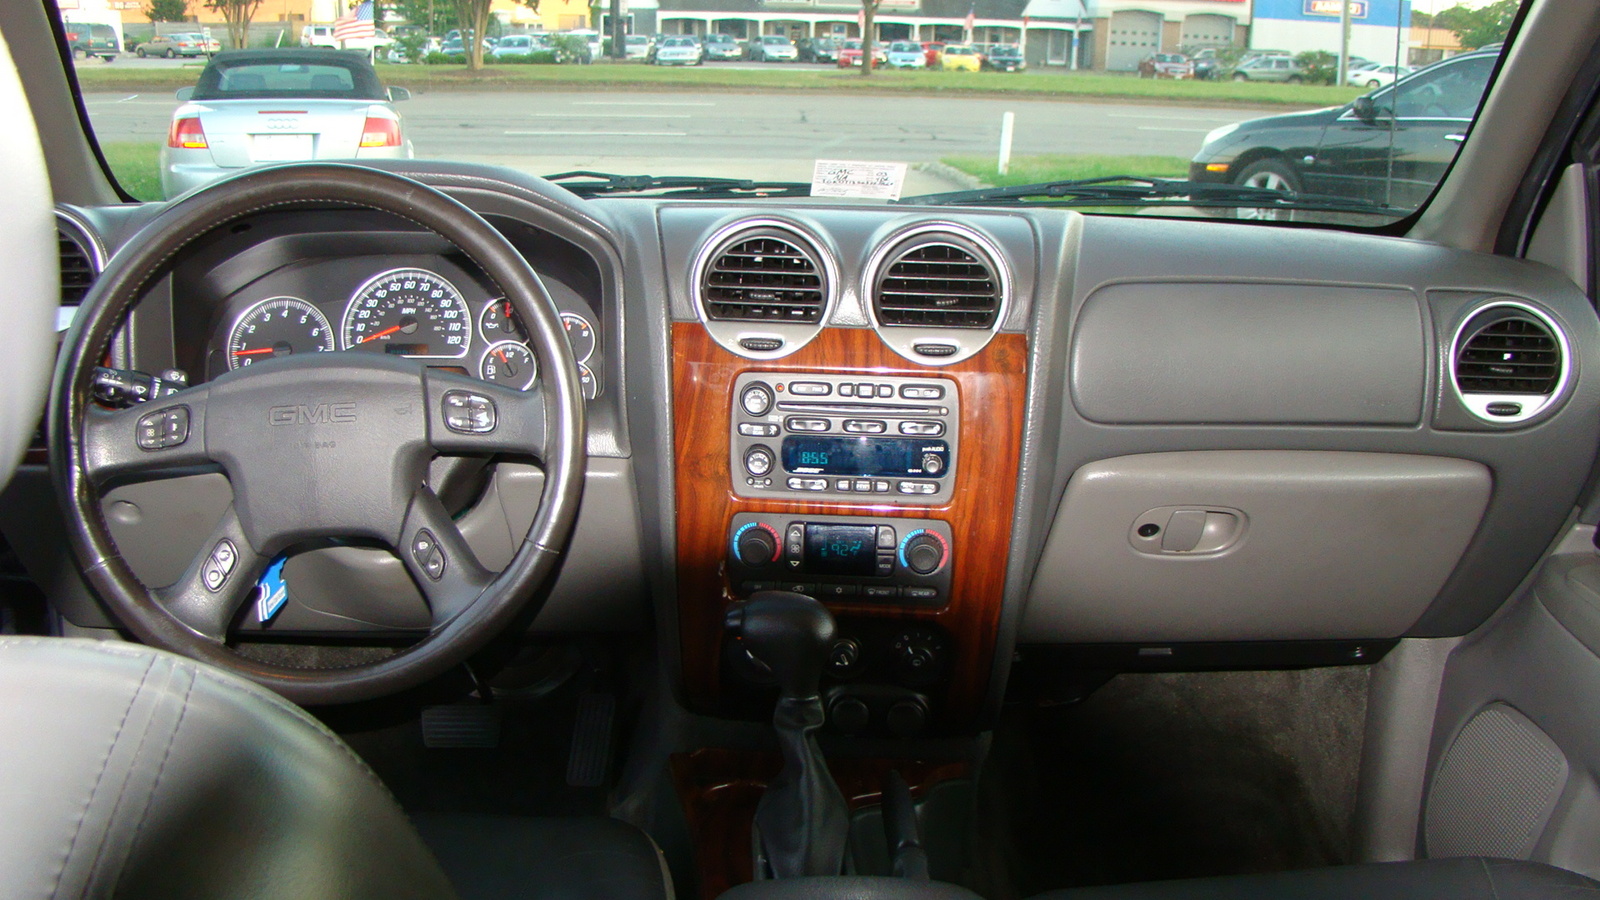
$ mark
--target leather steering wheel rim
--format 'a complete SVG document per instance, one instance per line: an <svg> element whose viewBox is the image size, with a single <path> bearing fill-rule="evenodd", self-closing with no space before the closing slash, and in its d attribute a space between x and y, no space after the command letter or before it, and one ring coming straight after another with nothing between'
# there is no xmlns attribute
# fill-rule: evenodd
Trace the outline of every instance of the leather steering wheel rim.
<svg viewBox="0 0 1600 900"><path fill-rule="evenodd" d="M455 199L406 177L354 165L298 164L254 170L216 184L170 205L115 253L85 299L59 353L49 408L50 462L70 544L88 584L118 621L140 641L233 671L304 705L345 703L382 696L413 687L450 669L502 631L535 598L542 597L572 530L581 497L586 456L583 398L575 367L555 305L529 264L493 226ZM520 313L542 375L528 402L542 407L544 429L538 452L546 476L543 492L531 529L506 568L497 575L483 574L483 590L412 646L381 660L339 669L301 669L249 659L228 648L224 635L203 633L173 614L137 576L119 553L103 516L90 435L108 433L92 398L92 378L130 308L182 250L199 237L246 216L305 205L367 208L399 216L448 240L485 271ZM406 363L367 353L312 353L285 361L303 364L304 371L272 369L281 378L316 375L312 364L359 365L384 378L408 378ZM417 415L441 435L439 399L446 388L474 390L477 380L428 372L416 363L410 376L422 379L426 407ZM215 379L199 390L251 384L254 365ZM131 430L131 416L162 403L146 403L124 411L115 433ZM500 432L516 432L518 423L502 411ZM223 465L240 504L241 482ZM446 436L473 449L470 434ZM517 401L500 390L502 408ZM411 564L399 541L394 551ZM162 401L183 399L194 387ZM346 362L312 357L347 357ZM446 528L435 515L435 530Z"/></svg>

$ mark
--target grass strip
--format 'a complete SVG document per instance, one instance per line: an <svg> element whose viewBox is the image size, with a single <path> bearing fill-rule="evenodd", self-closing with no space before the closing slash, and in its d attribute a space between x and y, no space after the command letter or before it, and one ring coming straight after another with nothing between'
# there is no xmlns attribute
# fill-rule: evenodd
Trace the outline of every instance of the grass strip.
<svg viewBox="0 0 1600 900"><path fill-rule="evenodd" d="M1013 156L1007 174L1001 175L998 171L996 161L993 157L953 156L944 158L942 162L974 177L988 185L999 187L1043 182L1134 175L1156 177L1187 177L1189 160L1179 157L1127 155L1049 155Z"/></svg>
<svg viewBox="0 0 1600 900"><path fill-rule="evenodd" d="M626 63L558 66L514 65L490 66L476 73L454 65L429 66L377 65L382 82L421 91L628 90L865 92L869 93L977 96L1012 96L1029 99L1105 99L1187 104L1234 104L1313 107L1344 104L1364 92L1361 88L1220 81L1158 81L1118 75L917 71L880 71L865 79L858 72L788 69L778 64L768 70L731 69L714 66L671 68ZM194 84L199 68L120 68L113 64L79 68L77 75L85 92L118 91L141 92L172 91Z"/></svg>
<svg viewBox="0 0 1600 900"><path fill-rule="evenodd" d="M160 200L164 198L159 176L159 144L146 142L108 142L101 145L102 151L113 174L122 187L138 200Z"/></svg>

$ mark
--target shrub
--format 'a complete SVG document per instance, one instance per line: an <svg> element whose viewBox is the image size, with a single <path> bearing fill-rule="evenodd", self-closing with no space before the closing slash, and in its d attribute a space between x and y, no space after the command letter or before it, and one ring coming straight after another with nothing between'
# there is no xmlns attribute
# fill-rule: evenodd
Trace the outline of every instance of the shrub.
<svg viewBox="0 0 1600 900"><path fill-rule="evenodd" d="M1337 79L1338 59L1336 55L1322 50L1302 52L1295 58L1301 69L1301 76L1305 83L1313 84L1334 85Z"/></svg>

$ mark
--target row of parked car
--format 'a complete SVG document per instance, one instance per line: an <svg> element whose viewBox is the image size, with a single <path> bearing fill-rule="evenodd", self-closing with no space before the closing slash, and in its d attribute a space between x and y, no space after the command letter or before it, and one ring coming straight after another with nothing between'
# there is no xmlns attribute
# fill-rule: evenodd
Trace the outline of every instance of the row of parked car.
<svg viewBox="0 0 1600 900"><path fill-rule="evenodd" d="M1299 83L1305 80L1305 72L1298 60L1286 52L1274 51L1257 51L1246 54L1236 65L1228 67L1215 49L1209 48L1200 51L1192 57L1181 53L1151 53L1139 62L1138 71L1141 77L1156 78L1212 80L1226 78L1236 81ZM1387 65L1360 57L1351 57L1346 84L1373 89L1389 84L1413 72L1409 66Z"/></svg>
<svg viewBox="0 0 1600 900"><path fill-rule="evenodd" d="M863 41L855 38L802 38L795 40L783 35L766 35L742 41L726 34L714 33L704 36L659 34L647 39L639 37L648 44L637 56L657 65L699 65L709 61L800 62L834 64L841 68L860 67L865 54ZM871 66L907 69L1022 71L1026 66L1020 47L1006 44L970 44L947 42L902 41L874 42ZM633 42L636 36L629 36L629 58L635 58Z"/></svg>

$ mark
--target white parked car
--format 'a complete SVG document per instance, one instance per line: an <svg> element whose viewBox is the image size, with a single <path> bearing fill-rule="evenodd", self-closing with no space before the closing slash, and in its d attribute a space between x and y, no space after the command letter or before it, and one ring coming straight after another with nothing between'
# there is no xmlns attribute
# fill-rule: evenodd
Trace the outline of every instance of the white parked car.
<svg viewBox="0 0 1600 900"><path fill-rule="evenodd" d="M390 103L410 97L404 88L383 89L364 53L320 48L283 49L227 51L212 58L194 87L180 90L177 98L185 102L174 112L166 143L160 150L160 176L165 196L172 197L253 165L271 162L338 159L411 158L413 148L404 135L403 122Z"/></svg>
<svg viewBox="0 0 1600 900"><path fill-rule="evenodd" d="M322 47L337 49L357 49L366 50L386 48L394 44L394 40L382 29L375 29L373 37L367 38L350 39L340 42L334 38L335 25L331 24L309 24L303 27L300 42L301 48Z"/></svg>
<svg viewBox="0 0 1600 900"><path fill-rule="evenodd" d="M749 59L760 61L775 61L792 62L798 60L798 51L795 45L787 36L779 35L766 35L751 43L749 49Z"/></svg>
<svg viewBox="0 0 1600 900"><path fill-rule="evenodd" d="M505 35L497 41L492 51L487 54L495 60L501 60L511 57L527 56L536 52L552 50L548 36L532 34Z"/></svg>
<svg viewBox="0 0 1600 900"><path fill-rule="evenodd" d="M1372 88L1382 87L1408 75L1413 71L1410 67L1393 65L1383 65L1350 72L1347 79L1348 85Z"/></svg>
<svg viewBox="0 0 1600 900"><path fill-rule="evenodd" d="M703 50L698 40L691 36L670 36L663 39L656 50L655 61L656 65L701 65L703 61Z"/></svg>

